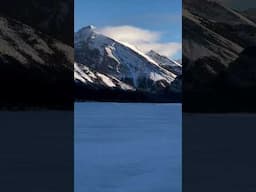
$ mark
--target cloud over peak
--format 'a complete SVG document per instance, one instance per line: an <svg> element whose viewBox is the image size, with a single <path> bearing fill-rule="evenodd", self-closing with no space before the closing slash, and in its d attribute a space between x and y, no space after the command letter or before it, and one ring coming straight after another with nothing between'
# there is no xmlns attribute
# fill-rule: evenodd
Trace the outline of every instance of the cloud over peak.
<svg viewBox="0 0 256 192"><path fill-rule="evenodd" d="M122 25L124 26L109 26L102 28L98 29L97 31L105 35L118 41L130 44L138 48L145 53L151 51L149 50L153 50L159 53L168 57L171 57L181 50L181 43L173 42L160 42L162 35L162 33L160 32L148 30L132 26L126 25Z"/></svg>

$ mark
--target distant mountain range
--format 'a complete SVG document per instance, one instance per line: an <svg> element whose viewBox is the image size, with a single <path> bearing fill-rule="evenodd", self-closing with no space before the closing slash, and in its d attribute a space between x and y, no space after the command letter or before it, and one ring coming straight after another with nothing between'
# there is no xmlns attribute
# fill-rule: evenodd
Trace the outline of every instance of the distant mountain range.
<svg viewBox="0 0 256 192"><path fill-rule="evenodd" d="M158 102L181 102L181 82L182 66L176 61L172 60L157 53L153 50L146 54L143 53L133 46L120 42L96 32L95 26L87 26L75 33L75 73L76 99L87 100L122 101Z"/></svg>
<svg viewBox="0 0 256 192"><path fill-rule="evenodd" d="M183 89L184 93L183 106L184 110L192 112L194 111L219 112L248 112L256 109L254 102L256 94L256 68L255 62L256 42L256 30L255 13L252 9L240 12L236 10L226 7L216 2L205 0L183 0L183 80Z"/></svg>

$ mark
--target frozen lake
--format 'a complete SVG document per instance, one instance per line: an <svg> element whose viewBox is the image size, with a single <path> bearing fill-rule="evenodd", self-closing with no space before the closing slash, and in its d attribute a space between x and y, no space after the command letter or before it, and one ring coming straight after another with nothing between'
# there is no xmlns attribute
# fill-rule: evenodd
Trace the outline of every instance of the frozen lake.
<svg viewBox="0 0 256 192"><path fill-rule="evenodd" d="M181 192L181 108L181 104L153 104L96 103L75 103L75 191L78 192L174 192Z"/></svg>

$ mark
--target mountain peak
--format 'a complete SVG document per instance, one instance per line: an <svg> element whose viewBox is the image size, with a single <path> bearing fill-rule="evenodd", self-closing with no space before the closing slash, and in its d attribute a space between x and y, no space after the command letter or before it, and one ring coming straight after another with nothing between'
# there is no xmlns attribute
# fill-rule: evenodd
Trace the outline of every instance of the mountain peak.
<svg viewBox="0 0 256 192"><path fill-rule="evenodd" d="M85 28L87 28L93 30L96 28L94 25L90 25Z"/></svg>
<svg viewBox="0 0 256 192"><path fill-rule="evenodd" d="M154 51L155 50L150 50L147 54L159 54Z"/></svg>
<svg viewBox="0 0 256 192"><path fill-rule="evenodd" d="M87 25L89 26L86 26L82 28L77 32L79 33L83 32L82 33L86 32L90 32L95 30L96 28L96 27L92 25Z"/></svg>
<svg viewBox="0 0 256 192"><path fill-rule="evenodd" d="M96 27L92 25L88 25L88 26L82 28L75 33L75 40L76 38L75 42L77 40L81 40L81 39L85 40L90 37L94 34L95 34L95 31Z"/></svg>

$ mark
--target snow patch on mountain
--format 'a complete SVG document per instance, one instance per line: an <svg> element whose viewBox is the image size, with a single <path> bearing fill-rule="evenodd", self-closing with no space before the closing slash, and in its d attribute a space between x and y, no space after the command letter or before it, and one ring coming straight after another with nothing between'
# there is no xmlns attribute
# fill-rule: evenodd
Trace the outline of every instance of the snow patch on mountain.
<svg viewBox="0 0 256 192"><path fill-rule="evenodd" d="M115 88L125 90L135 91L135 88L127 84L126 84L111 76L94 71L88 67L82 64L79 64L75 62L74 65L74 78L76 82L81 82L94 87L92 88Z"/></svg>
<svg viewBox="0 0 256 192"><path fill-rule="evenodd" d="M110 78L105 75L98 73L97 72L97 76L100 77L103 82L109 87L116 87L116 85L114 84Z"/></svg>

